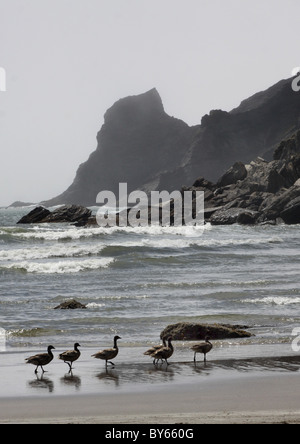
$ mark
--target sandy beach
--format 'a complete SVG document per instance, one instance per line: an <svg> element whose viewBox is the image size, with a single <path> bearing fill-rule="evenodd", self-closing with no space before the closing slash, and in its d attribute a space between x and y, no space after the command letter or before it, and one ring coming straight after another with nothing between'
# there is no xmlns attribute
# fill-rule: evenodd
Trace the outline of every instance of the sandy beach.
<svg viewBox="0 0 300 444"><path fill-rule="evenodd" d="M67 373L67 366L56 359L48 366L47 373L35 375L33 366L22 363L24 352L1 354L0 380L1 384L0 413L0 423L5 424L37 423L84 424L194 424L300 423L300 359L296 356L223 360L213 360L203 363L173 361L169 368L164 365L156 367L147 359L139 363L120 360L114 368L110 367L106 370L103 362L91 361L89 349L76 364L72 374Z"/></svg>
<svg viewBox="0 0 300 444"><path fill-rule="evenodd" d="M161 389L147 390L134 393L126 393L53 397L1 398L0 403L0 423L13 423L106 424L206 424L296 423L300 423L299 389L300 375L291 377L285 376L264 376L248 377L224 382L220 380L200 388L194 385L181 385L169 390Z"/></svg>

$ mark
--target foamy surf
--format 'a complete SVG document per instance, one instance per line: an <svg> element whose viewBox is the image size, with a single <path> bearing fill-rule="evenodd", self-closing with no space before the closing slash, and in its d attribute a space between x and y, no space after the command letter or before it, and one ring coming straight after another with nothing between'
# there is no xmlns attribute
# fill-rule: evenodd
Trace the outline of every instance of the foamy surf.
<svg viewBox="0 0 300 444"><path fill-rule="evenodd" d="M1 269L11 270L15 270L24 271L28 273L55 274L76 273L89 270L94 270L102 268L107 268L114 262L114 258L98 258L96 259L74 260L55 261L47 262L33 262L25 261L15 262L11 264L7 264L1 265Z"/></svg>
<svg viewBox="0 0 300 444"><path fill-rule="evenodd" d="M88 245L84 244L82 245L72 244L68 245L62 244L54 244L56 245L40 246L32 246L29 248L19 248L8 250L0 250L0 261L15 261L17 257L19 261L33 260L42 259L59 258L80 257L85 256L98 255L102 251L105 246L103 245Z"/></svg>
<svg viewBox="0 0 300 444"><path fill-rule="evenodd" d="M166 227L77 227L67 224L15 225L22 214L15 212L0 212L0 300L2 321L1 327L6 329L6 347L51 343L55 344L73 343L77 334L86 346L102 340L108 345L115 332L133 345L151 341L156 343L163 328L170 323L184 322L233 323L250 326L255 336L247 339L249 345L258 341L289 341L292 331L299 323L297 308L300 302L299 283L299 268L300 252L299 227L279 226L250 227L240 226ZM66 312L52 310L56 304L69 298L74 298L86 305L88 310Z"/></svg>
<svg viewBox="0 0 300 444"><path fill-rule="evenodd" d="M255 298L251 299L247 298L243 301L244 303L272 305L283 306L295 304L299 304L300 302L300 297L296 297L278 296L265 296L267 297Z"/></svg>

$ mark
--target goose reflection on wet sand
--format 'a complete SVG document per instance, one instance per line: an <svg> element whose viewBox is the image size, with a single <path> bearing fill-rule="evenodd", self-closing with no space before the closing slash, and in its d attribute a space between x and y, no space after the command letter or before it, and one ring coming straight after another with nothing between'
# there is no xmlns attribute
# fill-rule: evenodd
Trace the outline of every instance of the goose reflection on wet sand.
<svg viewBox="0 0 300 444"><path fill-rule="evenodd" d="M52 393L54 390L54 384L52 380L42 374L43 375L36 375L36 379L34 379L30 381L27 382L27 385L32 388L41 390L42 389L47 389L49 393Z"/></svg>
<svg viewBox="0 0 300 444"><path fill-rule="evenodd" d="M118 373L115 370L109 369L106 367L105 371L100 372L102 373L97 373L96 376L100 381L102 381L106 384L114 383L115 387L119 387L120 383L120 377Z"/></svg>
<svg viewBox="0 0 300 444"><path fill-rule="evenodd" d="M68 386L73 386L77 389L79 389L81 385L81 379L79 376L73 375L72 371L70 371L62 377L60 378L60 382L65 385Z"/></svg>

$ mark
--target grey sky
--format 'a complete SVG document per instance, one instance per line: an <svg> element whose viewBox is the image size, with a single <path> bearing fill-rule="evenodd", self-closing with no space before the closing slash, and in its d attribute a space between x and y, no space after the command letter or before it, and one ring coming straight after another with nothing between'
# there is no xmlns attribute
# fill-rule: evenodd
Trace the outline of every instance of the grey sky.
<svg viewBox="0 0 300 444"><path fill-rule="evenodd" d="M239 105L240 101L258 91L265 89L281 79L290 77L293 68L300 65L299 34L300 0L51 0L0 0L0 66L6 70L6 92L0 92L0 205L7 205L16 200L36 202L53 197L66 189L72 181L78 167L96 147L96 135L102 124L105 111L119 98L142 93L155 86L161 96L166 112L192 125L199 123L203 115L216 108L230 110Z"/></svg>

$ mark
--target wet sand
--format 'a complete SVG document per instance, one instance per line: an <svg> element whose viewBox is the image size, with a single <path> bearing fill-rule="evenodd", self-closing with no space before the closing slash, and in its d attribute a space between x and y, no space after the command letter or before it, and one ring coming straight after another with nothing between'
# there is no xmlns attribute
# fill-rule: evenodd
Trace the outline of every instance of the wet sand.
<svg viewBox="0 0 300 444"><path fill-rule="evenodd" d="M146 424L259 423L300 423L300 360L297 356L220 360L211 360L206 363L181 362L174 359L169 367L162 365L154 367L150 359L141 359L142 362L131 362L120 359L114 368L108 367L107 371L103 362L89 359L93 351L88 349L74 365L73 374L67 373L68 366L55 358L43 376L34 374L34 367L24 364L23 358L29 353L0 353L0 387L1 391L0 406L0 423L81 423L118 424Z"/></svg>
<svg viewBox="0 0 300 444"><path fill-rule="evenodd" d="M114 424L174 424L179 423L188 424L211 423L278 423L283 422L300 423L300 403L299 399L300 375L274 375L262 376L256 375L237 378L224 381L220 380L208 382L204 385L184 384L166 388L155 388L150 391L148 386L143 390L133 392L111 393L67 396L8 398L0 399L0 423L91 423Z"/></svg>

